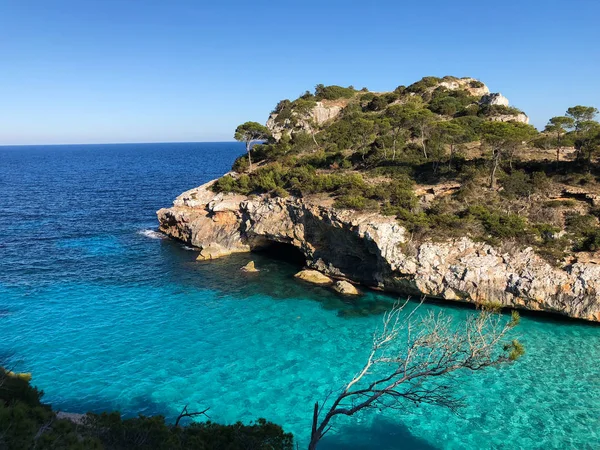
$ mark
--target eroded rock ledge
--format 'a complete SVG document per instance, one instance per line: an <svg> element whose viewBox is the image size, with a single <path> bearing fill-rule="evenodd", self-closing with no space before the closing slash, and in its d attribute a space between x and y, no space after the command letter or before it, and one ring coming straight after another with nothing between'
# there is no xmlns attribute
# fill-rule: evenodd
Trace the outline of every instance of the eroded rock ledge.
<svg viewBox="0 0 600 450"><path fill-rule="evenodd" d="M172 237L199 248L201 258L211 259L234 253L263 248L274 242L292 244L305 255L307 266L335 278L352 280L365 286L403 294L424 295L442 299L475 303L490 301L499 302L508 307L550 312L592 321L600 321L600 265L576 263L565 269L554 268L529 249L510 254L502 253L496 248L464 238L441 243L429 242L416 245L409 241L409 234L394 219L376 214L333 209L305 199L285 198L249 197L231 194L215 194L210 190L211 182L181 194L171 207L157 211L161 231Z"/></svg>

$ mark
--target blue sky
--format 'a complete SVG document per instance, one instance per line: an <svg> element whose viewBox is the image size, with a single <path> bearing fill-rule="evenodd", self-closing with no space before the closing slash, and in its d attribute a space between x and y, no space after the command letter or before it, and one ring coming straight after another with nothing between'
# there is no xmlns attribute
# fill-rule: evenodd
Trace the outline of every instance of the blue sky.
<svg viewBox="0 0 600 450"><path fill-rule="evenodd" d="M200 0L0 0L0 144L199 141L231 140L235 125L247 120L265 122L269 112L281 98L294 98L317 83L364 86L376 91L390 90L429 75L473 76L482 80L495 92L501 92L530 116L533 124L541 128L550 116L562 114L569 105L580 104L600 106L600 37L597 26L600 4L597 0L445 1L402 2L398 1L230 1L204 2Z"/></svg>

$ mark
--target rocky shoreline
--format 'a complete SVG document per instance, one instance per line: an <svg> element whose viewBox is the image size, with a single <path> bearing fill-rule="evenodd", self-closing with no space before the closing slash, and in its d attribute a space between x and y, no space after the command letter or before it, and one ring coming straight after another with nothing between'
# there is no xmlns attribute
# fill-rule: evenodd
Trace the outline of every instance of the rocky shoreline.
<svg viewBox="0 0 600 450"><path fill-rule="evenodd" d="M181 194L170 208L158 210L159 229L169 236L200 249L199 259L214 259L234 253L247 252L264 248L275 243L292 245L304 255L308 267L335 279L348 280L367 287L395 293L427 296L440 299L473 303L495 302L503 306L535 311L543 311L600 323L600 265L588 263L575 263L563 269L551 266L530 248L505 253L487 244L464 238L441 242L412 242L409 234L395 219L378 214L335 209L321 202L291 197L281 198L215 193L210 190L211 182Z"/></svg>

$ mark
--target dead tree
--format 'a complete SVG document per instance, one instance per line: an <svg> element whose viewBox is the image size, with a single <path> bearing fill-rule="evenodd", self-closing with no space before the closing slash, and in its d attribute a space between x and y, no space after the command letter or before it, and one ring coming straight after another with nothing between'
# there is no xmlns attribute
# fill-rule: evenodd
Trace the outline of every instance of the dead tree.
<svg viewBox="0 0 600 450"><path fill-rule="evenodd" d="M203 415L209 418L209 416L205 413L211 408L206 408L205 410L198 412L189 412L187 408L188 408L188 405L185 405L175 422L175 427L178 427L180 422L182 418L192 418L198 416Z"/></svg>
<svg viewBox="0 0 600 450"><path fill-rule="evenodd" d="M325 400L324 405L315 402L309 450L314 450L319 442L331 428L331 421L338 415L351 416L359 411L371 408L388 409L400 409L408 405L425 403L444 407L454 411L463 406L463 400L453 395L453 387L447 375L462 369L476 371L516 360L525 352L522 346L517 340L506 341L508 332L520 321L516 312L508 321L491 308L483 308L479 314L470 316L462 323L455 325L452 318L442 313L435 314L431 312L417 319L419 305L407 314L401 314L409 302L396 305L383 317L383 328L374 333L371 351L364 366L332 401Z"/></svg>

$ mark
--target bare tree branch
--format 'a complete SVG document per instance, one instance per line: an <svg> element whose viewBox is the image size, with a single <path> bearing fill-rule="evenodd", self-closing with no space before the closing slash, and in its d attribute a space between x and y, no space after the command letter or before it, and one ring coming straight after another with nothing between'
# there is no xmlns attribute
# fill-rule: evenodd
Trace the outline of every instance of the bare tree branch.
<svg viewBox="0 0 600 450"><path fill-rule="evenodd" d="M189 418L196 417L202 415L206 416L207 418L211 418L205 413L211 408L206 408L205 410L198 412L189 412L187 408L189 407L186 404L177 418L175 423L175 427L179 426L179 423L182 418L189 417Z"/></svg>
<svg viewBox="0 0 600 450"><path fill-rule="evenodd" d="M429 312L417 318L417 312L422 302L405 315L404 310L409 301L397 305L384 315L381 329L374 332L371 349L365 364L326 409L324 405L315 404L309 450L314 450L320 440L331 428L331 420L338 415L350 416L364 409L375 408L398 410L409 404L431 404L447 408L455 412L464 405L464 398L455 397L449 377L452 373L463 369L475 371L515 360L523 354L523 348L518 341L503 343L509 332L519 321L518 314L514 313L508 322L496 311L484 308L476 315L469 316L462 324L454 325L452 318L442 313Z"/></svg>

